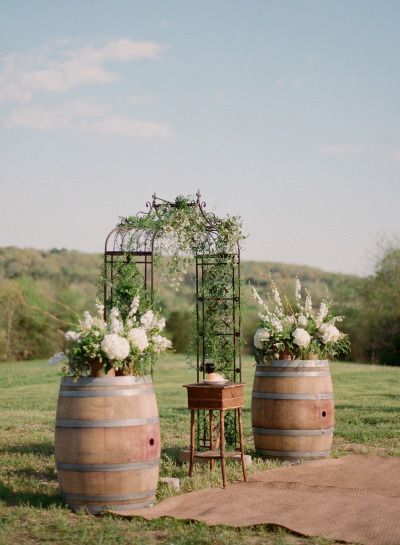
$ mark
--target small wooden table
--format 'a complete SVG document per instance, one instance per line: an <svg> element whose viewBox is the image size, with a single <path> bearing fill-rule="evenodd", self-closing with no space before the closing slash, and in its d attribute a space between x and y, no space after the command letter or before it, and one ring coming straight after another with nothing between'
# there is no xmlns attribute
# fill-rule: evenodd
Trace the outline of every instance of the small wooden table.
<svg viewBox="0 0 400 545"><path fill-rule="evenodd" d="M226 457L232 456L232 453L226 453L224 445L225 440L224 429L224 422L225 410L232 409L237 410L239 428L240 450L244 482L247 480L244 458L242 410L244 403L244 383L235 383L227 382L220 384L209 384L199 383L184 385L187 389L188 397L188 406L191 411L190 444L190 453L189 476L192 476L195 456L195 415L198 410L209 410L210 442L210 451L196 452L196 457L212 460L217 459L221 459L221 464L223 487L226 488L226 470L225 461ZM219 452L214 450L213 433L213 411L219 411L220 437L220 447Z"/></svg>

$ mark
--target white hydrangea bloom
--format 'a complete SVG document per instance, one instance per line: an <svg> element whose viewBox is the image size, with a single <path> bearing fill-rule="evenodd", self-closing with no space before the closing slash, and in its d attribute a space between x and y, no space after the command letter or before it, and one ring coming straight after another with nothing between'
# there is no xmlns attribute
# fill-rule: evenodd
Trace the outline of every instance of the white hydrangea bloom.
<svg viewBox="0 0 400 545"><path fill-rule="evenodd" d="M113 333L105 336L101 343L101 348L108 358L110 360L123 360L127 358L130 352L130 346L128 340L118 335L118 334Z"/></svg>
<svg viewBox="0 0 400 545"><path fill-rule="evenodd" d="M166 350L167 349L172 347L172 344L170 340L163 336L159 335L154 335L152 338L153 345L154 347L154 352L159 353Z"/></svg>
<svg viewBox="0 0 400 545"><path fill-rule="evenodd" d="M150 329L154 319L154 314L152 310L147 310L142 316L140 320L140 322L144 329L146 330Z"/></svg>
<svg viewBox="0 0 400 545"><path fill-rule="evenodd" d="M308 321L306 316L302 315L299 315L297 321L298 325L303 327L306 326Z"/></svg>
<svg viewBox="0 0 400 545"><path fill-rule="evenodd" d="M264 348L263 342L267 341L270 337L270 334L267 328L259 328L256 332L254 336L254 344L255 348L259 350Z"/></svg>
<svg viewBox="0 0 400 545"><path fill-rule="evenodd" d="M323 330L322 342L325 344L329 342L336 342L340 337L340 331L333 325L327 325Z"/></svg>
<svg viewBox="0 0 400 545"><path fill-rule="evenodd" d="M127 337L131 346L138 349L142 353L149 345L149 343L146 331L143 327L137 327L139 328L134 328L129 331Z"/></svg>
<svg viewBox="0 0 400 545"><path fill-rule="evenodd" d="M301 328L296 328L292 335L293 335L293 342L299 346L300 348L304 348L308 346L311 342L311 338L309 334L305 329Z"/></svg>
<svg viewBox="0 0 400 545"><path fill-rule="evenodd" d="M64 335L65 340L67 341L76 342L80 338L80 334L74 331L70 330L71 331L67 331Z"/></svg>

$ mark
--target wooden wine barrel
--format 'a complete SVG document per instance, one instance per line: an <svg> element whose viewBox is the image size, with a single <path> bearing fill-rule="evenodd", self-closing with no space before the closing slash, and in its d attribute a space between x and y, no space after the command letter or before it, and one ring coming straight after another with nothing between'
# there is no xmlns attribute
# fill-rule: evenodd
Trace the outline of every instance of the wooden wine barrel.
<svg viewBox="0 0 400 545"><path fill-rule="evenodd" d="M265 457L295 460L306 460L328 457L331 452L334 427L334 399L328 360L276 360L267 365L257 365L254 379L252 397L252 425L256 452Z"/></svg>
<svg viewBox="0 0 400 545"><path fill-rule="evenodd" d="M120 376L99 378L85 377L75 381L69 377L62 378L57 408L55 441L55 456L59 483L66 502L75 511L84 508L94 514L105 510L121 512L149 506L154 503L159 471L160 449L160 431L157 405L151 377Z"/></svg>

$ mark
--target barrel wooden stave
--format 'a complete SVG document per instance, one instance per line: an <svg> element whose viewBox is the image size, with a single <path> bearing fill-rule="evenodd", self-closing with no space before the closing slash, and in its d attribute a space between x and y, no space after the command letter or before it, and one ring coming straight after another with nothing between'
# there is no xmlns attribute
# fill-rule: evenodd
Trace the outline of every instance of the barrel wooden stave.
<svg viewBox="0 0 400 545"><path fill-rule="evenodd" d="M145 404L139 403L137 397L119 399L115 397L97 398L61 398L59 405L59 409L57 413L57 418L82 419L82 415L85 414L85 419L90 420L118 419L131 418L144 418L153 416L157 411L157 405L154 395L145 394L147 398ZM72 406L71 399L75 399ZM112 407L108 406L112 402Z"/></svg>
<svg viewBox="0 0 400 545"><path fill-rule="evenodd" d="M291 393L318 394L322 392L332 392L332 382L330 376L310 377L298 375L298 377L281 377L255 376L254 380L254 391L270 392ZM310 381L310 378L316 378L319 379ZM280 372L277 368L274 372ZM256 390L255 388L260 387Z"/></svg>
<svg viewBox="0 0 400 545"><path fill-rule="evenodd" d="M334 423L334 404L333 400L300 400L276 399L272 400L264 399L253 399L253 415L252 425L255 427L260 427L286 429L308 429L331 428Z"/></svg>
<svg viewBox="0 0 400 545"><path fill-rule="evenodd" d="M104 510L116 511L146 507L154 503L159 471L160 445L160 433L157 404L150 377L80 378L75 382L68 378L62 380L57 410L55 452L59 483L67 504L74 510L84 508L93 513L98 513Z"/></svg>
<svg viewBox="0 0 400 545"><path fill-rule="evenodd" d="M296 452L325 452L331 449L332 438L333 432L324 433L318 436L308 436L306 435L294 436L258 434L255 430L254 435L258 437L256 441L258 449L265 450L279 451Z"/></svg>
<svg viewBox="0 0 400 545"><path fill-rule="evenodd" d="M149 504L154 503L159 470L158 465L144 470L119 471L105 472L98 471L88 472L68 471L58 470L59 483L68 504L73 500L72 496L77 496L81 501L74 500L82 506L87 506L96 505L100 503L112 507L113 503L128 503L133 506L136 502L141 503L143 498L147 498ZM99 498L103 496L110 498L107 503ZM130 496L132 499L120 500L122 496ZM92 499L85 499L88 497Z"/></svg>
<svg viewBox="0 0 400 545"><path fill-rule="evenodd" d="M254 440L256 451L264 456L285 459L314 459L329 456L332 445L334 418L334 406L332 384L328 362L319 360L306 361L295 360L291 361L274 361L268 366L257 366L253 385L252 408L252 421Z"/></svg>
<svg viewBox="0 0 400 545"><path fill-rule="evenodd" d="M160 441L159 424L150 424L148 425L111 428L60 428L57 433L57 439L55 453L56 458L59 463L65 462L70 463L95 464L113 463L117 464L158 459L160 451ZM93 449L91 445L96 445L97 449Z"/></svg>

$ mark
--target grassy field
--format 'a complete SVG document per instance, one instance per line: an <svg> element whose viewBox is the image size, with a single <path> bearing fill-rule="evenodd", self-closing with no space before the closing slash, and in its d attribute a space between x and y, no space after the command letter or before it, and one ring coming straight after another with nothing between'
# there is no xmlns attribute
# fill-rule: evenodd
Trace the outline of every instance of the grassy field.
<svg viewBox="0 0 400 545"><path fill-rule="evenodd" d="M72 513L63 505L57 483L54 461L54 421L59 381L58 370L47 366L45 360L20 363L0 364L0 545L43 544L77 544L116 545L157 543L164 544L224 544L241 543L245 545L269 544L273 545L300 544L328 545L335 542L321 538L304 538L279 528L264 526L242 529L223 527L210 528L200 523L188 523L165 519L149 522L140 519L126 520L111 516L97 517ZM336 423L333 456L341 456L350 453L400 456L400 368L379 367L356 364L333 363L332 367L336 404ZM178 449L188 446L189 416L186 407L186 392L181 385L195 380L194 372L188 368L182 356L167 355L160 361L154 376L161 419L163 452L162 456L161 475L179 477L181 481L181 493L208 486L220 486L220 471L210 474L207 467L197 466L194 479L186 478L187 466L177 464ZM244 379L246 383L245 433L246 451L251 454L253 449L250 419L250 404L253 364L249 358L244 360ZM250 471L254 472L279 465L279 463L254 459ZM234 463L228 467L229 479L240 478L240 467ZM160 484L157 497L161 499L174 492Z"/></svg>

